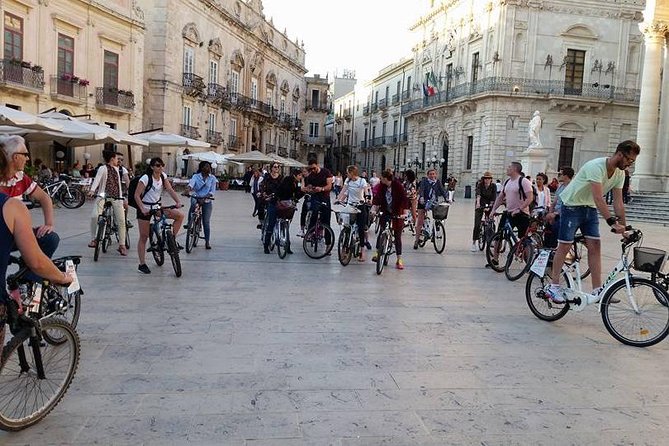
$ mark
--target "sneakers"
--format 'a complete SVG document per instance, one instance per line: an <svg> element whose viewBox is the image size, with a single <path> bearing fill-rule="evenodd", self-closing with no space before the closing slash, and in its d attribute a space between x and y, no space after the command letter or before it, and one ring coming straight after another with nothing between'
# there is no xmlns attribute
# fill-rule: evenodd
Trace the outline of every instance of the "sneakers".
<svg viewBox="0 0 669 446"><path fill-rule="evenodd" d="M372 248L372 247L369 241L365 241L365 247L369 250L373 249Z"/></svg>
<svg viewBox="0 0 669 446"><path fill-rule="evenodd" d="M299 232L297 233L297 237L299 237L303 238L304 236L304 228L300 228Z"/></svg>
<svg viewBox="0 0 669 446"><path fill-rule="evenodd" d="M151 274L151 272L147 265L145 264L140 264L138 267L138 272L145 274Z"/></svg>
<svg viewBox="0 0 669 446"><path fill-rule="evenodd" d="M562 288L558 285L549 284L545 290L546 297L552 302L557 304L561 304L565 303L565 300L563 294Z"/></svg>
<svg viewBox="0 0 669 446"><path fill-rule="evenodd" d="M405 269L404 268L404 264L402 259L398 259L396 262L396 269L401 270Z"/></svg>
<svg viewBox="0 0 669 446"><path fill-rule="evenodd" d="M134 227L134 225L129 221L131 220L126 220L126 227L129 229Z"/></svg>
<svg viewBox="0 0 669 446"><path fill-rule="evenodd" d="M189 229L190 224L185 224L184 226L183 224L183 229L187 229L185 230Z"/></svg>
<svg viewBox="0 0 669 446"><path fill-rule="evenodd" d="M268 246L264 246L264 253L266 254L270 254L270 250Z"/></svg>
<svg viewBox="0 0 669 446"><path fill-rule="evenodd" d="M476 252L478 251L478 247L476 242L474 242L471 247L470 250L472 252Z"/></svg>

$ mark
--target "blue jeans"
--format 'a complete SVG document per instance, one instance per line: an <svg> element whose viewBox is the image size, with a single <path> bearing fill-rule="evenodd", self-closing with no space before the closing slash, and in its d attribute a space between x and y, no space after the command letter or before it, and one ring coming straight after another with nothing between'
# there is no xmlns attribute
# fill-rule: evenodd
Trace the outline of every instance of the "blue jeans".
<svg viewBox="0 0 669 446"><path fill-rule="evenodd" d="M210 237L210 220L213 209L213 202L202 203L202 222L204 231L205 241L207 243L209 243ZM188 225L190 226L197 199L191 197L191 200L188 217Z"/></svg>
<svg viewBox="0 0 669 446"><path fill-rule="evenodd" d="M51 258L57 249L58 248L60 239L57 233L52 232L41 237L37 238L38 245L42 251L47 257ZM41 282L41 277L31 272L26 275L26 277L28 280L36 282ZM15 243L11 251L19 250ZM36 233L37 228L34 228L32 232Z"/></svg>
<svg viewBox="0 0 669 446"><path fill-rule="evenodd" d="M577 230L580 229L582 234L587 238L598 240L600 238L599 225L599 217L597 209L589 206L563 206L560 213L560 224L558 236L558 241L562 243L569 243L573 242Z"/></svg>

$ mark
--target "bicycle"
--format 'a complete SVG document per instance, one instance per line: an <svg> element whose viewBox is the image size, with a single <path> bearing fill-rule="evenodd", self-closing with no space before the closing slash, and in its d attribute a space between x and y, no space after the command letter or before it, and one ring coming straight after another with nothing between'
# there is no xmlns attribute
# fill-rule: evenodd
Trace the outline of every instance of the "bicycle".
<svg viewBox="0 0 669 446"><path fill-rule="evenodd" d="M165 250L169 254L176 277L181 277L182 271L179 253L180 248L178 246L174 235L172 231L172 223L168 223L164 210L173 209L177 209L176 205L161 207L158 204L158 208L151 207L149 214L152 220L150 224L149 239L150 246L146 252L151 252L155 261L158 266L164 265L164 254Z"/></svg>
<svg viewBox="0 0 669 446"><path fill-rule="evenodd" d="M377 275L381 275L385 266L388 264L390 256L395 253L395 238L391 223L393 219L403 219L403 216L393 216L385 222L380 233L379 232L377 243L377 251L375 271ZM383 212L379 212L378 218L380 222L382 219Z"/></svg>
<svg viewBox="0 0 669 446"><path fill-rule="evenodd" d="M98 261L100 250L105 254L112 241L111 237L114 235L118 244L122 243L120 241L118 226L113 210L112 203L116 200L124 200L120 197L107 197L102 193L99 197L104 198L104 204L102 212L98 217L97 229L96 233L94 255L94 261ZM126 226L126 233L124 243L127 250L130 246L129 232Z"/></svg>
<svg viewBox="0 0 669 446"><path fill-rule="evenodd" d="M339 261L342 266L347 266L353 257L358 258L361 254L361 248L358 230L359 230L358 222L356 217L352 225L350 222L351 217L361 213L357 206L361 204L346 204L334 210L337 217L337 221L342 227L338 239L338 257ZM335 203L337 206L341 203Z"/></svg>
<svg viewBox="0 0 669 446"><path fill-rule="evenodd" d="M69 183L73 178L64 174L60 174L59 180L47 182L42 184L42 187L54 202L59 201L64 206L69 209L75 209L80 207L86 202L86 196L83 190L79 187L73 186Z"/></svg>
<svg viewBox="0 0 669 446"><path fill-rule="evenodd" d="M81 297L84 293L80 286L74 292L69 292L68 288L59 286L52 283L35 282L27 277L31 272L21 257L11 255L8 264L16 264L19 269L11 275L11 279L18 285L17 292L22 307L28 309L31 316L41 319L49 317L57 317L68 323L72 328L76 329L81 309ZM56 267L65 273L69 266L76 271L81 261L81 256L67 256L52 260ZM45 336L47 342L56 344L64 342L47 334Z"/></svg>
<svg viewBox="0 0 669 446"><path fill-rule="evenodd" d="M404 229L408 228L411 234L411 235L415 236L415 222L413 218L413 216L411 212L409 212L404 218Z"/></svg>
<svg viewBox="0 0 669 446"><path fill-rule="evenodd" d="M499 272L504 272L508 280L513 281L517 280L525 274L530 268L535 256L535 240L533 236L538 226L531 224L526 233L523 237L519 238L511 224L511 215L507 210L502 213L494 214L502 216L502 222L498 228L497 232L488 244L486 251L487 262L494 271ZM500 266L499 258L499 254L505 250L507 243L510 247L504 266Z"/></svg>
<svg viewBox="0 0 669 446"><path fill-rule="evenodd" d="M438 254L442 254L446 245L446 236L444 224L442 222L447 218L450 204L446 203L440 203L434 205L431 210L434 221L433 223L426 209L422 229L418 240L418 244L421 248L426 244L428 240L432 241L435 250Z"/></svg>
<svg viewBox="0 0 669 446"><path fill-rule="evenodd" d="M77 370L80 354L80 340L74 329L63 319L52 317L44 317L26 312L20 307L19 282L14 274L7 277L8 290L10 297L6 305L8 327L13 336L3 348L0 358L0 429L8 431L19 431L35 424L47 416L62 399L67 391ZM47 301L46 291L48 282L44 280L40 296L42 303ZM61 340L57 343L50 342L49 338Z"/></svg>
<svg viewBox="0 0 669 446"><path fill-rule="evenodd" d="M631 272L632 268L642 272L658 273L661 269L667 252L640 246L643 236L643 232L628 225L621 241L621 258L606 278L602 287L595 295L582 291L582 283L580 269L580 260L577 255L571 264L562 266L560 279L563 286L565 303L554 303L546 294L546 287L550 286L552 269L550 259L552 251L543 250L534 262L525 287L526 301L532 313L539 319L551 322L561 319L571 309L578 312L582 311L589 305L597 303L605 327L614 338L624 344L639 347L651 346L663 340L669 333L669 292L654 280L635 276ZM629 261L629 252L634 246L633 263ZM658 316L653 320L645 320L644 317L651 318ZM651 334L652 329L658 332Z"/></svg>
<svg viewBox="0 0 669 446"><path fill-rule="evenodd" d="M492 206L490 204L486 204L483 208L483 215L481 221L481 225L478 236L477 241L479 251L483 251L494 235L496 231L496 226L494 218L490 216Z"/></svg>
<svg viewBox="0 0 669 446"><path fill-rule="evenodd" d="M184 196L197 199L196 201L189 226L186 233L186 245L185 247L186 253L191 253L193 248L197 246L199 239L204 238L201 234L202 230L202 206L208 200L214 200L214 198L209 196L207 197L197 197L193 195L184 194Z"/></svg>
<svg viewBox="0 0 669 446"><path fill-rule="evenodd" d="M284 259L290 250L289 229L292 219L296 210L296 203L291 200L286 200L290 204L281 204L282 202L277 203L276 211L277 217L273 233L273 243L276 247L279 258Z"/></svg>
<svg viewBox="0 0 669 446"><path fill-rule="evenodd" d="M312 259L319 259L323 258L329 254L334 246L334 242L335 238L334 233L330 226L321 222L318 215L323 207L328 207L323 202L311 199L306 218L307 225L311 224L312 216L316 213L315 223L306 232L303 239L303 248L305 253Z"/></svg>

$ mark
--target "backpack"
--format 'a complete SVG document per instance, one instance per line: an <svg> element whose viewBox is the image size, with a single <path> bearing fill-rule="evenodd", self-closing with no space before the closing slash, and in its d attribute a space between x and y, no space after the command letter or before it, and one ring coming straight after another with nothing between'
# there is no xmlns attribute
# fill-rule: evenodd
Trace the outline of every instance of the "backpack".
<svg viewBox="0 0 669 446"><path fill-rule="evenodd" d="M136 209L139 209L139 205L135 200L135 194L140 178L144 175L148 175L148 182L143 193L140 198L143 198L146 194L153 186L153 180L152 175L153 175L151 170L147 170L147 171L141 174L135 176L130 182L128 186L128 205ZM166 180L166 176L163 172L163 180Z"/></svg>
<svg viewBox="0 0 669 446"><path fill-rule="evenodd" d="M530 211L533 211L538 205L537 199L538 197L538 192L535 185L532 183L533 200L530 202L529 207ZM522 181L525 177L521 175L518 181L518 187L520 199L523 201L527 198L525 194L524 190L522 186ZM510 181L509 177L503 184L502 190L505 190L506 184Z"/></svg>

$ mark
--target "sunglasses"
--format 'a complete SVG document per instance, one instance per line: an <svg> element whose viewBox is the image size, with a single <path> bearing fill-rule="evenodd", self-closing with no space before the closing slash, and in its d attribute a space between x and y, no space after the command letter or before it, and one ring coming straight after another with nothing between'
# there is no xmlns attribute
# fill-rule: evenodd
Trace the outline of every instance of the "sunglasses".
<svg viewBox="0 0 669 446"><path fill-rule="evenodd" d="M273 165L272 168L278 168L281 166L277 165Z"/></svg>
<svg viewBox="0 0 669 446"><path fill-rule="evenodd" d="M155 164L151 167L156 167L160 168L164 167L164 164Z"/></svg>

